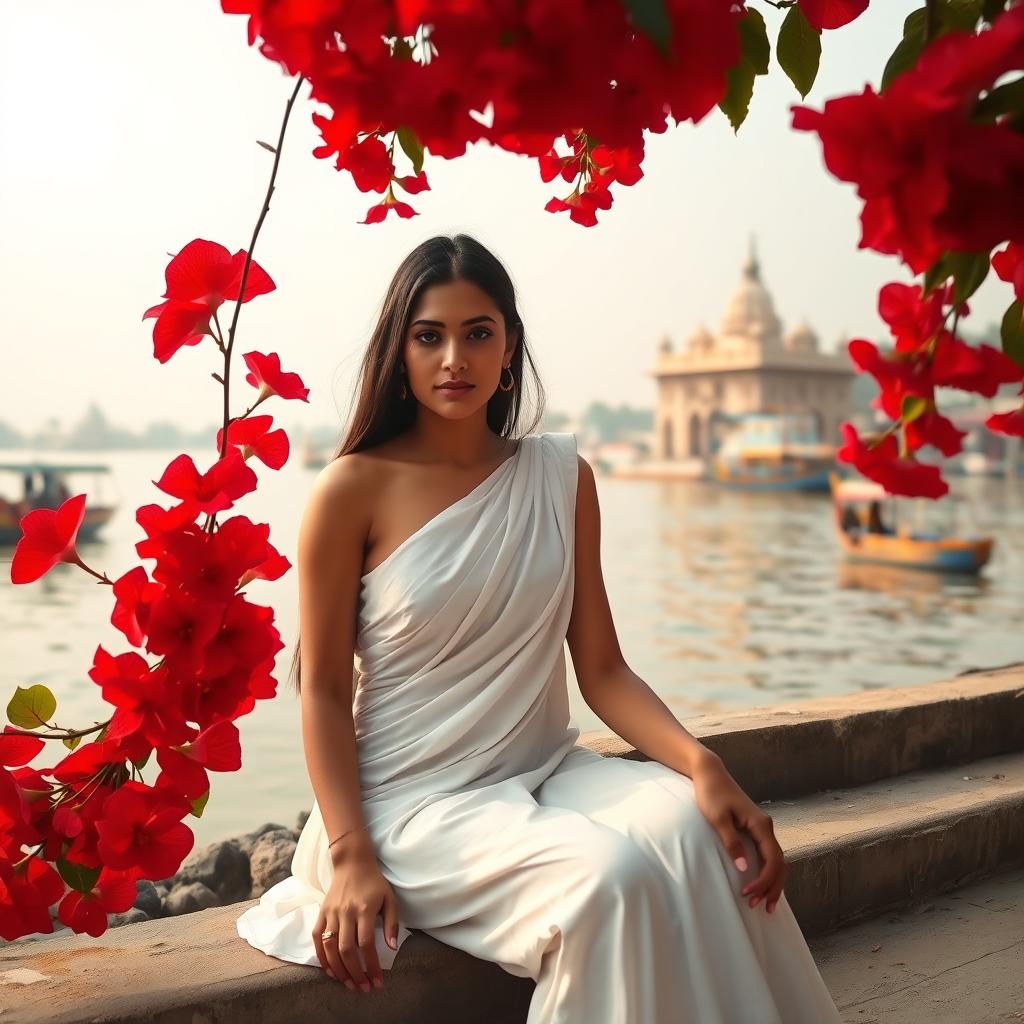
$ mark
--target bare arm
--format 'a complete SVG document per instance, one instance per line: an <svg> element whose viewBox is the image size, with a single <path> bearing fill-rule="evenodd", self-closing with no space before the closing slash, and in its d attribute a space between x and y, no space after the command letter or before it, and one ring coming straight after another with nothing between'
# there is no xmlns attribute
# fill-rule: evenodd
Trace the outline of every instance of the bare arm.
<svg viewBox="0 0 1024 1024"><path fill-rule="evenodd" d="M301 665L301 724L308 772L326 830L334 872L311 936L319 959L330 975L350 987L382 986L382 974L375 944L375 919L380 914L388 944L397 949L398 919L397 898L381 871L375 847L364 825L353 714L353 667L358 595L368 521L367 496L374 492L366 467L358 457L343 456L320 473L303 516L298 543Z"/></svg>
<svg viewBox="0 0 1024 1024"><path fill-rule="evenodd" d="M330 849L335 864L370 844L364 825L352 711L352 682L357 600L367 526L365 503L366 483L358 461L344 456L327 467L317 479L302 518L298 541L299 605L301 664L301 718L303 743L308 772L330 841L354 828Z"/></svg>
<svg viewBox="0 0 1024 1024"><path fill-rule="evenodd" d="M596 485L592 468L582 456L578 456L578 480L575 523L576 537L574 600L567 638L581 693L588 706L618 735L649 757L692 777L701 764L718 760L717 755L686 730L663 702L625 662L618 641L606 593L600 561L600 516Z"/></svg>

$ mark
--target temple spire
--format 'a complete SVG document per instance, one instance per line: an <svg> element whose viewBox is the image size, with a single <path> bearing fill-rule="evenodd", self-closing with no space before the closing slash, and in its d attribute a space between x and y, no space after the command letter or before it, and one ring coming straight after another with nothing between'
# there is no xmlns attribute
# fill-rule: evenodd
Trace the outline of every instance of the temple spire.
<svg viewBox="0 0 1024 1024"><path fill-rule="evenodd" d="M749 254L746 262L743 268L744 275L755 281L760 281L759 265L756 253L756 241L754 233L751 231L749 242Z"/></svg>

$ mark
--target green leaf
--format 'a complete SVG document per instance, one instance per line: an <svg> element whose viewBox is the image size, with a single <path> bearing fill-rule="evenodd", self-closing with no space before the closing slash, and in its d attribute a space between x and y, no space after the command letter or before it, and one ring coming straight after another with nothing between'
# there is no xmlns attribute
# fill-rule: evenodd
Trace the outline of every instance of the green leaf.
<svg viewBox="0 0 1024 1024"><path fill-rule="evenodd" d="M946 264L955 280L953 300L956 305L965 302L978 288L985 279L990 269L990 254L986 252L950 252L946 255Z"/></svg>
<svg viewBox="0 0 1024 1024"><path fill-rule="evenodd" d="M76 736L68 737L62 737L62 742L66 748L73 751L79 746L83 738L80 734Z"/></svg>
<svg viewBox="0 0 1024 1024"><path fill-rule="evenodd" d="M93 889L100 874L102 868L91 868L87 866L70 862L62 857L58 857L55 863L61 878L73 889L80 892L87 893Z"/></svg>
<svg viewBox="0 0 1024 1024"><path fill-rule="evenodd" d="M15 693L7 707L8 720L17 727L32 730L48 724L55 712L57 704L54 694L43 684L36 684L28 688L17 687Z"/></svg>
<svg viewBox="0 0 1024 1024"><path fill-rule="evenodd" d="M623 0L626 11L632 24L654 41L664 55L668 56L671 51L671 23L666 11L663 0Z"/></svg>
<svg viewBox="0 0 1024 1024"><path fill-rule="evenodd" d="M820 35L811 25L799 7L793 6L789 10L779 31L776 53L779 64L795 86L802 97L806 97L815 80L820 63L821 47Z"/></svg>
<svg viewBox="0 0 1024 1024"><path fill-rule="evenodd" d="M1005 355L1024 368L1024 303L1019 300L1011 304L1006 311L1001 324L1001 335L1002 349Z"/></svg>
<svg viewBox="0 0 1024 1024"><path fill-rule="evenodd" d="M210 796L210 789L208 788L206 792L192 802L192 808L191 812L196 818L201 818Z"/></svg>
<svg viewBox="0 0 1024 1024"><path fill-rule="evenodd" d="M938 5L938 12L940 24L943 31L968 31L973 32L977 26L978 20L982 17L984 5L983 0L942 0Z"/></svg>
<svg viewBox="0 0 1024 1024"><path fill-rule="evenodd" d="M770 60L770 45L764 20L760 13L753 9L749 9L739 24L739 35L741 46L741 56L739 62L727 72L727 87L725 95L719 104L720 109L725 112L736 133L747 116L754 86L755 76L767 74Z"/></svg>
<svg viewBox="0 0 1024 1024"><path fill-rule="evenodd" d="M923 283L923 291L926 296L931 292L939 285L944 283L952 273L948 266L946 258L947 254L943 254L932 264L924 274Z"/></svg>
<svg viewBox="0 0 1024 1024"><path fill-rule="evenodd" d="M1002 13L1005 8L1007 0L983 0L982 5L982 15L985 21L991 24Z"/></svg>
<svg viewBox="0 0 1024 1024"><path fill-rule="evenodd" d="M768 74L771 49L764 20L760 12L752 8L748 8L746 14L739 23L739 34L743 56L749 61L758 75Z"/></svg>
<svg viewBox="0 0 1024 1024"><path fill-rule="evenodd" d="M1024 115L1024 76L989 91L985 97L981 99L975 108L976 117L989 120L1008 114Z"/></svg>
<svg viewBox="0 0 1024 1024"><path fill-rule="evenodd" d="M904 424L909 423L917 419L927 411L928 404L927 400L919 396L913 395L905 395L901 403L901 419Z"/></svg>
<svg viewBox="0 0 1024 1024"><path fill-rule="evenodd" d="M727 92L719 104L720 109L726 114L736 133L748 113L750 100L752 96L756 72L753 66L746 58L742 58L739 63L727 71Z"/></svg>
<svg viewBox="0 0 1024 1024"><path fill-rule="evenodd" d="M927 37L927 8L921 8L909 14L905 20L903 38L890 57L883 72L880 89L883 93L895 78L913 66L916 62L925 45Z"/></svg>
<svg viewBox="0 0 1024 1024"><path fill-rule="evenodd" d="M418 138L412 130L403 125L398 128L397 135L401 147L413 164L413 171L417 176L422 169L424 158L424 149Z"/></svg>

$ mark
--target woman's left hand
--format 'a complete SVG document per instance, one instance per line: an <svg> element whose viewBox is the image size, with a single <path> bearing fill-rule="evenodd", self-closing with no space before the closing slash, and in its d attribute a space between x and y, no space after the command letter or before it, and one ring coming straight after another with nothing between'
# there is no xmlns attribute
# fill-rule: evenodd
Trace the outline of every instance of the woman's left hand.
<svg viewBox="0 0 1024 1024"><path fill-rule="evenodd" d="M762 860L760 874L742 888L741 893L749 898L752 909L763 899L768 913L772 912L782 892L787 868L782 850L774 834L773 820L748 797L732 777L718 756L713 755L704 759L692 777L696 801L700 810L719 834L730 856L742 872L746 860L740 830L749 833Z"/></svg>

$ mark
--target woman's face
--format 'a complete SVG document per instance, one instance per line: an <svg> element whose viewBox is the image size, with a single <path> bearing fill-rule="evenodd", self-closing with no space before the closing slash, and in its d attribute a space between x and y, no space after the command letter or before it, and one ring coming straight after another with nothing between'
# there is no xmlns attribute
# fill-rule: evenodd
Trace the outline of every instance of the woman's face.
<svg viewBox="0 0 1024 1024"><path fill-rule="evenodd" d="M485 405L495 392L501 379L508 384L509 373L503 369L510 361L516 340L514 331L506 335L503 316L494 301L476 285L463 279L426 288L413 309L405 339L403 360L406 368L406 385L419 403L445 418L464 418ZM447 389L439 386L451 380L464 381L472 387Z"/></svg>

